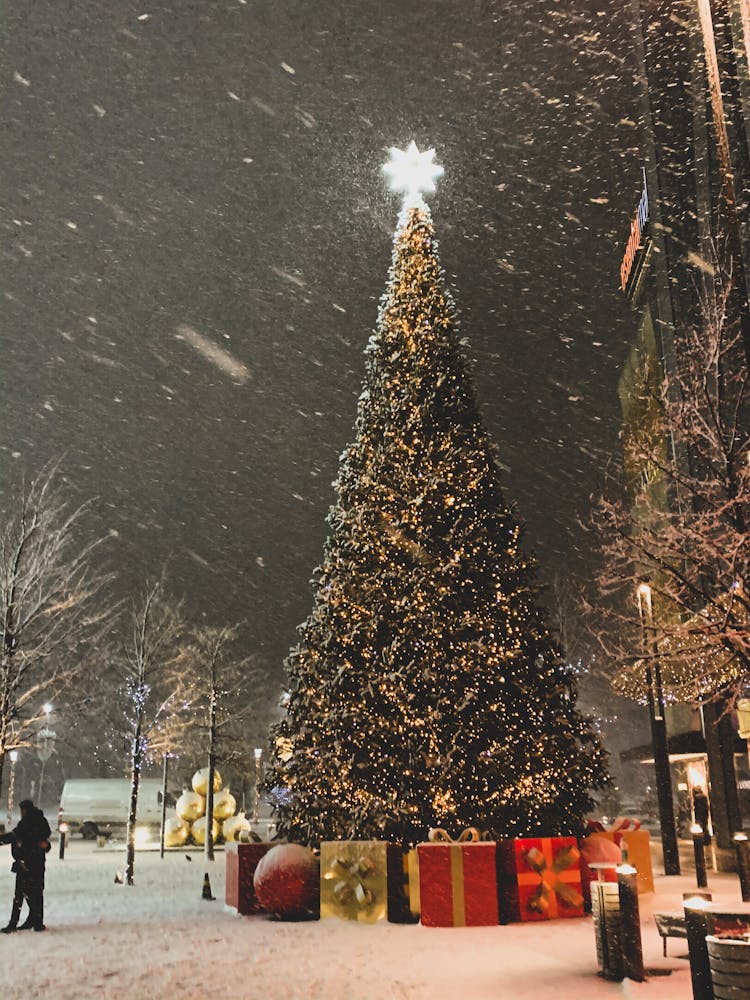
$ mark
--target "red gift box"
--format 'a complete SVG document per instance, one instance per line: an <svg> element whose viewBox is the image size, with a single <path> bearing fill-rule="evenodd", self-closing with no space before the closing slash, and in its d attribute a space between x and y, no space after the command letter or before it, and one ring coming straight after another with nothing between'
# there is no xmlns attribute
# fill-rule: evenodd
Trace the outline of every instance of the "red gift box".
<svg viewBox="0 0 750 1000"><path fill-rule="evenodd" d="M246 915L262 911L254 890L253 879L256 868L260 860L274 845L269 843L242 843L230 842L225 845L226 875L225 901L227 905L237 909L238 913Z"/></svg>
<svg viewBox="0 0 750 1000"><path fill-rule="evenodd" d="M547 920L562 917L584 916L580 866L580 855L575 837L554 837L550 838L530 838L499 841L497 845L497 862L500 922Z"/></svg>
<svg viewBox="0 0 750 1000"><path fill-rule="evenodd" d="M496 876L496 843L460 842L435 842L417 845L420 889L421 923L426 926L444 927L497 925L499 921Z"/></svg>

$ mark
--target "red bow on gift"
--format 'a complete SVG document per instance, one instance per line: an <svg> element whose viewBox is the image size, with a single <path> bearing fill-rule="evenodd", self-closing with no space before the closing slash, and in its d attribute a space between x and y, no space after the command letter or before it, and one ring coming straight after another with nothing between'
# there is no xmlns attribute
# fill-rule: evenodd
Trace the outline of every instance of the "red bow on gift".
<svg viewBox="0 0 750 1000"><path fill-rule="evenodd" d="M641 820L634 818L618 817L608 829L601 821L591 820L587 820L586 827L587 834L606 832L613 833L638 830L641 826Z"/></svg>

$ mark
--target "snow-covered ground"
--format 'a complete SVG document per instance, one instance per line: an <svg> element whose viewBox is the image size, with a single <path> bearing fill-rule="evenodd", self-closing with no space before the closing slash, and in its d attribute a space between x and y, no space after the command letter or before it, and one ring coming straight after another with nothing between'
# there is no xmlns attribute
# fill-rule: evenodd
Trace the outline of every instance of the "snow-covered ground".
<svg viewBox="0 0 750 1000"><path fill-rule="evenodd" d="M115 872L125 866L121 845L97 846L74 840L60 862L55 844L48 863L45 934L26 932L0 936L0 997L46 998L50 1000L166 1000L220 998L239 1000L464 1000L536 1000L544 996L561 1000L642 997L651 1000L686 1000L691 994L687 959L661 956L661 942L651 918L652 909L679 909L682 890L695 887L690 878L657 878L657 895L641 900L646 965L674 971L643 984L605 982L597 977L592 918L485 928L439 929L386 924L362 925L333 920L295 924L275 922L265 917L239 917L224 907L224 855L207 866L199 850L171 853L162 861L154 851L138 851L135 887L114 884ZM13 888L9 851L0 851L0 919L7 920ZM740 900L736 876L711 876L715 900ZM209 870L215 902L201 900L204 871ZM685 941L670 940L670 951L675 957L686 954Z"/></svg>

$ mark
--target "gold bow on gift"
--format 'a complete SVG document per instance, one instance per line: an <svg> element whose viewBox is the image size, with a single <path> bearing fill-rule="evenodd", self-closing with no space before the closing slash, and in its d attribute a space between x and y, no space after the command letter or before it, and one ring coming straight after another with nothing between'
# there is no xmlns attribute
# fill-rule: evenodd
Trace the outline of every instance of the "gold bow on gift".
<svg viewBox="0 0 750 1000"><path fill-rule="evenodd" d="M354 900L359 908L364 908L371 905L374 899L372 891L364 885L364 881L373 871L376 867L369 858L362 858L355 861L348 861L338 857L331 866L332 871L340 877L332 889L337 900L344 904Z"/></svg>
<svg viewBox="0 0 750 1000"><path fill-rule="evenodd" d="M578 863L580 855L576 847L572 845L561 849L552 859L550 850L544 853L534 846L523 854L527 864L540 878L537 889L528 904L528 908L545 915L551 910L551 916L557 916L557 898L574 908L580 907L583 903L583 898L578 891L570 885L566 885L564 880L579 881L578 872L568 870Z"/></svg>
<svg viewBox="0 0 750 1000"><path fill-rule="evenodd" d="M455 841L443 828L431 828L428 834L428 840L432 842L456 843L475 842L481 842L481 835L477 828L465 828Z"/></svg>

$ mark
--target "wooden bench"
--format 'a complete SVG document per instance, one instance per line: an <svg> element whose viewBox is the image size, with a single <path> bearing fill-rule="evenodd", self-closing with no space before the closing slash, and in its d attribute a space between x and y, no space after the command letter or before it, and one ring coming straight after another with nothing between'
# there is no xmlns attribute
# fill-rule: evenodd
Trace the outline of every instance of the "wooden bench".
<svg viewBox="0 0 750 1000"><path fill-rule="evenodd" d="M671 912L654 913L654 917L657 929L663 941L663 956L667 957L667 940L669 937L685 939L687 936L685 924L684 914L677 911Z"/></svg>

